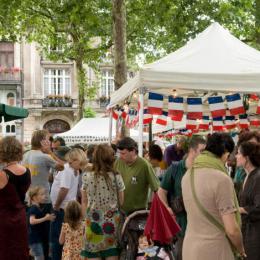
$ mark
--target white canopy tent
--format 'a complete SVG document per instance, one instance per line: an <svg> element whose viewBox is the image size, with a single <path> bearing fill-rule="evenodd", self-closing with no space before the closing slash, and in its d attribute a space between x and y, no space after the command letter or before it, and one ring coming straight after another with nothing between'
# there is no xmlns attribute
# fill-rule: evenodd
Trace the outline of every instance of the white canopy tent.
<svg viewBox="0 0 260 260"><path fill-rule="evenodd" d="M108 108L111 108L120 103L137 90L139 91L140 112L139 113L139 150L141 154L142 141L144 93L150 91L168 95L172 94L172 90L187 90L207 92L221 92L260 93L260 52L242 42L217 23L213 23L208 28L198 35L195 39L191 40L183 47L163 58L151 64L145 65L134 78L125 83L121 88L112 94Z"/></svg>
<svg viewBox="0 0 260 260"><path fill-rule="evenodd" d="M59 136L63 138L67 144L72 144L83 143L92 144L105 143L109 142L109 118L83 118L70 130L66 132L59 134L58 134L54 136ZM137 130L131 129L130 130L130 135L134 140L138 141L139 136L139 132ZM112 130L112 137L115 137L116 131L115 124L111 124L113 125ZM148 134L144 134L144 141L148 141Z"/></svg>

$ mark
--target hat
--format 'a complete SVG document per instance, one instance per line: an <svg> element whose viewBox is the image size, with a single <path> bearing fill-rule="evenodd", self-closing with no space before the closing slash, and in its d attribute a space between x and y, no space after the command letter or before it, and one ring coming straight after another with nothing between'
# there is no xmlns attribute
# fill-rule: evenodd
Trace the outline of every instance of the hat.
<svg viewBox="0 0 260 260"><path fill-rule="evenodd" d="M71 149L69 147L65 146L62 146L58 147L58 148L54 150L54 154L60 159L64 161L66 161L65 157L68 151L69 152Z"/></svg>

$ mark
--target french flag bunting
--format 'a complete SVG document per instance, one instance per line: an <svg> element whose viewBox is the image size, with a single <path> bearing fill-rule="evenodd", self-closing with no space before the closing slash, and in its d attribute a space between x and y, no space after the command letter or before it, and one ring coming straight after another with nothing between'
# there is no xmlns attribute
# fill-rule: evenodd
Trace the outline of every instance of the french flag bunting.
<svg viewBox="0 0 260 260"><path fill-rule="evenodd" d="M213 131L222 131L224 130L224 126L223 119L222 117L216 117L215 119L214 117L212 123Z"/></svg>
<svg viewBox="0 0 260 260"><path fill-rule="evenodd" d="M137 116L137 112L136 110L131 108L130 110L129 108L128 116L127 114L126 120L125 122L127 127L130 128L134 127L135 126L134 121L134 120Z"/></svg>
<svg viewBox="0 0 260 260"><path fill-rule="evenodd" d="M181 121L183 117L184 111L184 101L183 97L177 97L169 96L168 99L168 116L171 117L172 120L177 121Z"/></svg>
<svg viewBox="0 0 260 260"><path fill-rule="evenodd" d="M187 118L186 121L186 129L192 130L193 131L197 129L197 121L198 120L194 119Z"/></svg>
<svg viewBox="0 0 260 260"><path fill-rule="evenodd" d="M168 112L167 111L163 111L162 115L161 115L157 117L156 124L158 124L166 126L167 124L167 120Z"/></svg>
<svg viewBox="0 0 260 260"><path fill-rule="evenodd" d="M260 119L252 117L249 119L250 125L251 126L260 126Z"/></svg>
<svg viewBox="0 0 260 260"><path fill-rule="evenodd" d="M222 96L216 96L212 97L208 97L209 108L212 116L213 118L216 117L222 117L226 115L226 110L224 104L224 102Z"/></svg>
<svg viewBox="0 0 260 260"><path fill-rule="evenodd" d="M187 102L188 106L187 111L188 112L187 114L190 119L202 119L203 114L202 111L203 111L202 106L202 99L200 98L194 97L196 98L187 98Z"/></svg>
<svg viewBox="0 0 260 260"><path fill-rule="evenodd" d="M252 100L257 101L259 100L259 96L255 94L250 94L249 98Z"/></svg>
<svg viewBox="0 0 260 260"><path fill-rule="evenodd" d="M152 113L151 115L146 107L144 110L143 120L143 124L147 124L151 123L153 118L152 115Z"/></svg>
<svg viewBox="0 0 260 260"><path fill-rule="evenodd" d="M238 124L240 128L247 129L249 127L249 123L247 114L242 114L244 115L239 115L239 124Z"/></svg>
<svg viewBox="0 0 260 260"><path fill-rule="evenodd" d="M259 114L260 114L260 99L258 102L256 113Z"/></svg>
<svg viewBox="0 0 260 260"><path fill-rule="evenodd" d="M226 129L232 129L236 127L235 116L226 116L225 119L225 125Z"/></svg>
<svg viewBox="0 0 260 260"><path fill-rule="evenodd" d="M124 110L123 108L121 111L121 116L124 120L125 118L126 120L127 114Z"/></svg>
<svg viewBox="0 0 260 260"><path fill-rule="evenodd" d="M148 108L149 114L161 115L162 114L163 104L163 95L155 93L153 93L149 92L148 99Z"/></svg>
<svg viewBox="0 0 260 260"><path fill-rule="evenodd" d="M239 93L235 93L237 94L227 95L226 94L226 98L229 110L231 115L236 115L245 114L245 109L244 109L241 97Z"/></svg>
<svg viewBox="0 0 260 260"><path fill-rule="evenodd" d="M203 117L200 123L199 124L198 129L203 130L209 130L209 125L210 121L209 116L203 116Z"/></svg>
<svg viewBox="0 0 260 260"><path fill-rule="evenodd" d="M118 110L114 110L113 108L112 112L112 116L115 120L119 120L118 119L120 115L120 111Z"/></svg>

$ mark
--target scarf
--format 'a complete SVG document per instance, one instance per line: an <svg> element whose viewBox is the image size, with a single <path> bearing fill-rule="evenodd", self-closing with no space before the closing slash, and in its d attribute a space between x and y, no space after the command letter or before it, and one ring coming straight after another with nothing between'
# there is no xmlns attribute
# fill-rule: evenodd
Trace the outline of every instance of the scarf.
<svg viewBox="0 0 260 260"><path fill-rule="evenodd" d="M203 151L195 160L193 164L193 168L195 169L200 168L209 168L218 170L229 176L226 168L224 164L220 159L219 157L208 151ZM234 187L233 188L233 199L236 210L235 214L238 225L241 226L241 217L239 211L239 206L236 194Z"/></svg>

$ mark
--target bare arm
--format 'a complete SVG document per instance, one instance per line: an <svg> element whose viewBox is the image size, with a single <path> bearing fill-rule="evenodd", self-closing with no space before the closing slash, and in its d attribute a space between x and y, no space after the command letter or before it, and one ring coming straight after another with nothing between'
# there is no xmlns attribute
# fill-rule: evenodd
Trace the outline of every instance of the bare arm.
<svg viewBox="0 0 260 260"><path fill-rule="evenodd" d="M59 242L62 246L65 242L65 234L62 228L59 238Z"/></svg>
<svg viewBox="0 0 260 260"><path fill-rule="evenodd" d="M46 214L44 217L36 219L34 215L31 215L29 219L30 224L33 225L39 224L46 221L53 221L55 219L55 215L53 214Z"/></svg>
<svg viewBox="0 0 260 260"><path fill-rule="evenodd" d="M60 188L57 198L57 199L54 206L53 205L54 209L55 210L59 210L62 203L68 193L69 189L65 188L61 187L63 188Z"/></svg>
<svg viewBox="0 0 260 260"><path fill-rule="evenodd" d="M6 186L8 181L7 177L5 173L1 171L0 174L0 189L2 189Z"/></svg>
<svg viewBox="0 0 260 260"><path fill-rule="evenodd" d="M168 203L167 198L168 191L163 189L164 188L159 187L161 188L159 188L157 193L160 199L166 207L171 214L174 215L174 214Z"/></svg>
<svg viewBox="0 0 260 260"><path fill-rule="evenodd" d="M83 217L85 216L88 202L87 194L85 190L81 190L81 197L82 211Z"/></svg>
<svg viewBox="0 0 260 260"><path fill-rule="evenodd" d="M119 191L119 200L120 206L122 206L124 202L124 191Z"/></svg>
<svg viewBox="0 0 260 260"><path fill-rule="evenodd" d="M236 220L234 212L230 214L228 214L222 215L222 219L224 224L225 231L227 235L231 241L234 246L241 255L241 256L245 256L245 250L243 245L243 241L241 231Z"/></svg>

